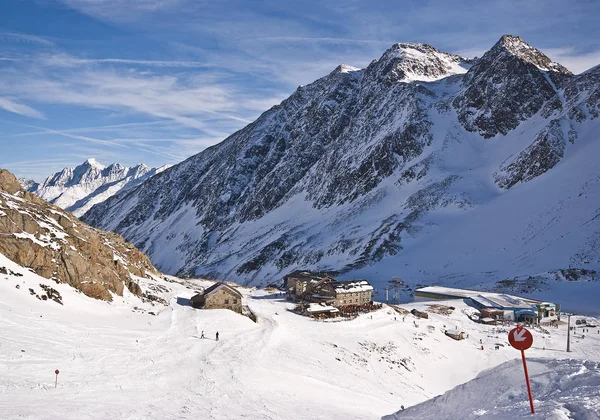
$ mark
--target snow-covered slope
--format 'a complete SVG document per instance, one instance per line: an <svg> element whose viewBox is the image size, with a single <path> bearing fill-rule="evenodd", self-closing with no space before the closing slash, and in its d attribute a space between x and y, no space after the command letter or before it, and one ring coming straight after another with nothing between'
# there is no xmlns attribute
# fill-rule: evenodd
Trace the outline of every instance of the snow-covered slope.
<svg viewBox="0 0 600 420"><path fill-rule="evenodd" d="M0 267L5 267L8 274L0 274L0 324L2 328L0 351L0 411L3 420L22 419L238 419L374 419L427 400L475 377L482 371L519 357L519 352L507 346L506 334L493 327L474 323L466 316L472 310L461 301L450 302L456 309L449 315L431 312L427 321L408 315L404 318L389 307L347 322L317 322L288 311L294 305L264 291L240 288L245 302L258 316L258 323L228 310L196 310L189 306L189 298L211 282L185 281L174 278L136 279L143 291L166 300L166 306L154 301L144 301L126 292L109 303L90 299L64 284L57 285L0 256ZM572 353L565 353L566 325L556 330L534 330L535 343L528 355L535 357L586 359L596 363L600 361L600 336L594 333L572 337ZM63 305L37 299L28 289L42 295L41 284L55 287L61 294ZM442 333L445 328L457 328L469 332L469 338L456 342ZM526 395L514 388L514 402L526 403ZM432 309L424 303L414 303L404 308ZM58 388L54 388L54 369L60 369ZM474 401L469 413L479 408L479 401ZM219 341L213 340L217 331L221 334ZM199 339L203 331L207 339Z"/></svg>
<svg viewBox="0 0 600 420"><path fill-rule="evenodd" d="M52 175L40 184L24 179L20 181L25 189L36 194L41 198L66 210L70 211L78 217L82 215L94 205L102 202L117 193L132 188L168 168L168 166L157 168L150 168L143 164L132 167L125 167L117 163L106 167L94 159L88 159L82 164L74 168L66 168Z"/></svg>
<svg viewBox="0 0 600 420"><path fill-rule="evenodd" d="M306 86L221 143L92 208L83 217L88 223L121 233L146 252L161 270L171 273L193 274L254 284L275 280L298 267L330 271L346 277L369 278L380 290L393 275L414 284L440 282L470 285L568 268L600 269L600 174L594 157L600 152L600 72L592 71L576 76L515 36L504 36L478 60L468 61L422 44L396 44L362 71L341 65L330 74Z"/></svg>
<svg viewBox="0 0 600 420"><path fill-rule="evenodd" d="M485 371L472 381L457 387L434 399L383 418L384 420L435 419L439 420L470 419L484 419L495 420L530 419L564 420L569 419L600 419L600 364L596 361L529 359L528 364L534 398L535 416L530 413L529 403L523 398L527 393L524 381L522 364L519 359L507 362L495 368Z"/></svg>

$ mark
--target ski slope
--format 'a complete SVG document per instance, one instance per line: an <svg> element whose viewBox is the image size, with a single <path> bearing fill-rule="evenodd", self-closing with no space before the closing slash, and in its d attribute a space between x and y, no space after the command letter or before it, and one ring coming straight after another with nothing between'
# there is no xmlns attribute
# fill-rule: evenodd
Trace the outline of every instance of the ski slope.
<svg viewBox="0 0 600 420"><path fill-rule="evenodd" d="M227 310L195 310L187 304L196 290L211 283L204 281L187 281L171 278L153 281L137 279L144 290L151 290L168 301L168 306L153 305L127 293L110 303L90 299L66 285L59 285L38 276L0 256L0 266L24 276L0 275L0 372L0 419L283 419L375 419L430 399L474 378L483 371L519 357L519 352L508 347L505 333L470 321L466 314L473 310L460 301L451 301L456 308L449 316L431 313L429 320L418 320L411 315L401 316L389 307L347 322L317 322L288 311L293 306L277 295L260 290L241 288L245 301L259 317L259 323ZM573 353L564 352L566 330L564 326L547 334L534 330L535 341L529 357L571 358L600 362L600 336L596 333L572 340ZM39 284L48 284L61 292L63 304L35 299L28 290L40 291ZM469 332L469 339L458 342L443 335L444 328L458 328ZM403 307L427 309L427 303L415 303ZM54 388L54 369L60 369L58 388ZM495 343L503 344L499 350L493 350ZM515 399L527 397L516 392ZM213 340L218 330L221 340ZM207 338L200 339L203 330Z"/></svg>
<svg viewBox="0 0 600 420"><path fill-rule="evenodd" d="M384 417L385 420L401 420L434 418L440 420L449 419L480 419L509 420L521 418L558 420L577 419L600 419L600 366L598 362L575 360L556 360L535 359L527 361L531 378L535 415L531 415L528 401L523 401L522 396L526 391L524 382L521 362L516 359L484 372L473 380L427 402L398 412L393 415ZM473 403L479 401L478 409Z"/></svg>

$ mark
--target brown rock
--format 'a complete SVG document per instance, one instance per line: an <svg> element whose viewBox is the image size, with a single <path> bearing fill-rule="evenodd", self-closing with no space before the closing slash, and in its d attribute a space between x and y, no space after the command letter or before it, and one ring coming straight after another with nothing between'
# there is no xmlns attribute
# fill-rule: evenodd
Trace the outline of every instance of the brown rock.
<svg viewBox="0 0 600 420"><path fill-rule="evenodd" d="M54 279L58 282L67 283L91 297L104 300L112 300L111 292L121 297L125 286L136 295L142 295L142 288L131 278L132 274L143 278L149 273L159 274L147 257L119 235L93 228L76 219L72 214L50 204L23 190L14 176L5 170L0 170L0 253L18 264L32 269L42 277Z"/></svg>

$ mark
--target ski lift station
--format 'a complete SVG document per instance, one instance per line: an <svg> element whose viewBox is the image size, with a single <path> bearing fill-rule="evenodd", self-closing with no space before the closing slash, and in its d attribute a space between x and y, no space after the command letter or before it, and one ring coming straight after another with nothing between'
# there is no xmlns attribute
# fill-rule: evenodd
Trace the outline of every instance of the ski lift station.
<svg viewBox="0 0 600 420"><path fill-rule="evenodd" d="M537 300L509 295L508 294L476 291L436 286L430 286L415 290L415 300L420 301L443 300L462 299L473 306L480 310L489 309L493 309L498 315L500 319L507 321L526 322L530 323L547 322L554 320L559 312L560 306L549 302L542 302Z"/></svg>

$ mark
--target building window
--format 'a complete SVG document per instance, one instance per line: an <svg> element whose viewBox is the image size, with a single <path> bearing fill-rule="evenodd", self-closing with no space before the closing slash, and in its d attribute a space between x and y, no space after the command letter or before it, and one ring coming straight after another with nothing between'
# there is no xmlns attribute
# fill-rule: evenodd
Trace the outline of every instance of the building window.
<svg viewBox="0 0 600 420"><path fill-rule="evenodd" d="M233 304L237 304L237 300L235 297L233 300Z"/></svg>
<svg viewBox="0 0 600 420"><path fill-rule="evenodd" d="M225 305L229 304L229 299L225 299L224 302Z"/></svg>

